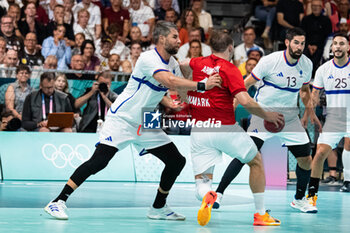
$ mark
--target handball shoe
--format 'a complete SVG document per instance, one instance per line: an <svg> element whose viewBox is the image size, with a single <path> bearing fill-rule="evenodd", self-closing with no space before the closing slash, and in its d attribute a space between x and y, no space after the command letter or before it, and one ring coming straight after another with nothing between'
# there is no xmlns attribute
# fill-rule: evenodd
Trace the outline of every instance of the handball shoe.
<svg viewBox="0 0 350 233"><path fill-rule="evenodd" d="M259 213L255 213L254 216L254 221L253 225L256 226L279 226L281 224L280 220L274 218L270 216L269 212L271 211L267 209L264 215L260 215Z"/></svg>
<svg viewBox="0 0 350 233"><path fill-rule="evenodd" d="M51 201L44 209L48 214L57 219L62 220L67 220L68 218L68 216L65 211L67 208L64 201L60 200L56 201L58 202L53 202Z"/></svg>
<svg viewBox="0 0 350 233"><path fill-rule="evenodd" d="M294 199L290 205L294 208L300 210L301 212L308 213L317 213L317 207L313 205L313 202L311 202L306 198L304 196L304 198L300 200Z"/></svg>
<svg viewBox="0 0 350 233"><path fill-rule="evenodd" d="M217 192L217 198L213 205L214 210L215 209L219 209L219 207L220 207L223 196L223 194Z"/></svg>
<svg viewBox="0 0 350 233"><path fill-rule="evenodd" d="M211 216L211 212L213 205L217 198L217 195L215 191L209 191L204 197L200 208L198 212L197 219L198 223L202 226L205 226L210 220Z"/></svg>
<svg viewBox="0 0 350 233"><path fill-rule="evenodd" d="M158 220L185 220L185 216L182 215L175 212L171 210L169 206L167 204L163 207L158 209L151 206L148 212L147 217L151 219Z"/></svg>

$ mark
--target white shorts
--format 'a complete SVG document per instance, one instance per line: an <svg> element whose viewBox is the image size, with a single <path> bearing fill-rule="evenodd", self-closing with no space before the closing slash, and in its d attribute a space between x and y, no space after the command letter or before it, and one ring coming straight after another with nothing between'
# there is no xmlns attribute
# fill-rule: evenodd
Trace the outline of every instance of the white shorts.
<svg viewBox="0 0 350 233"><path fill-rule="evenodd" d="M265 128L263 123L263 119L256 116L252 116L250 125L248 129L248 135L256 137L264 141L275 136L279 136L281 143L287 146L301 145L306 144L310 142L306 132L302 126L299 117L292 121L286 122L284 128L279 133L274 133L268 132Z"/></svg>
<svg viewBox="0 0 350 233"><path fill-rule="evenodd" d="M322 134L321 132L317 141L317 144L325 144L329 145L333 149L335 149L338 145L339 141L344 137L350 137L350 132L345 132L349 129L350 129L346 121L342 123L341 119L334 119L330 117L326 116L328 117L322 129ZM346 131L344 132L341 131Z"/></svg>
<svg viewBox="0 0 350 233"><path fill-rule="evenodd" d="M221 126L225 132L191 132L191 154L194 173L196 175L201 174L209 168L213 166L217 163L221 161L223 152L232 157L239 159L242 163L246 163L251 161L255 157L257 153L257 148L252 140L246 132L236 123L235 125L223 125Z"/></svg>
<svg viewBox="0 0 350 233"><path fill-rule="evenodd" d="M141 136L138 136L137 133L139 125L132 124L118 117L114 116L107 116L102 129L99 134L99 142L110 146L115 147L119 150L123 149L132 143L138 150L147 149L151 149L156 148L162 146L171 142L170 138L161 129L157 130L145 130L140 132Z"/></svg>

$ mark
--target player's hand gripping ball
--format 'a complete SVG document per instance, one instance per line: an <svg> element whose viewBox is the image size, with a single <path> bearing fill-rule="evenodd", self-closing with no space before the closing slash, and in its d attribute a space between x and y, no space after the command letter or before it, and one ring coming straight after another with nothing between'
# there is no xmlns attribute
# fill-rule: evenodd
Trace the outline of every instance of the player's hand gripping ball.
<svg viewBox="0 0 350 233"><path fill-rule="evenodd" d="M284 127L285 126L285 122L283 120L283 123L280 123L277 127L274 123L264 120L264 126L266 130L272 133L276 133L281 131Z"/></svg>

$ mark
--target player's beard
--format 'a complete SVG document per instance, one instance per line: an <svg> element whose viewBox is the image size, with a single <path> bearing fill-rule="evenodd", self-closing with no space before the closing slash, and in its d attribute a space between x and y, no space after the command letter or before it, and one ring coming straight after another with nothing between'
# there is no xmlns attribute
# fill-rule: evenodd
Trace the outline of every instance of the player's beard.
<svg viewBox="0 0 350 233"><path fill-rule="evenodd" d="M302 55L302 51L300 51L300 54L297 54L295 51L294 53L290 45L288 46L289 48L289 55L294 59L298 60Z"/></svg>
<svg viewBox="0 0 350 233"><path fill-rule="evenodd" d="M338 59L344 58L343 57L347 54L345 52L338 50L334 52L334 57ZM338 52L341 52L341 55L340 56L336 56L337 51Z"/></svg>
<svg viewBox="0 0 350 233"><path fill-rule="evenodd" d="M171 55L173 55L177 54L179 47L178 45L172 46L167 40L165 43L165 49L167 52L168 53Z"/></svg>

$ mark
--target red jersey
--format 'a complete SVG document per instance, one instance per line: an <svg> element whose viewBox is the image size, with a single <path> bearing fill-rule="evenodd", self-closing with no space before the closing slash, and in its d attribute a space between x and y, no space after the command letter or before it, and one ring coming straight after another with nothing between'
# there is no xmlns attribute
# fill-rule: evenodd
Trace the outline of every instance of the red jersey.
<svg viewBox="0 0 350 233"><path fill-rule="evenodd" d="M188 91L188 100L192 117L197 121L205 121L210 120L221 121L221 125L232 125L236 123L233 106L233 99L236 94L242 91L246 91L244 84L243 78L238 68L228 61L213 55L206 57L191 58L190 65L193 71L193 81L199 82L207 78L212 74L217 73L222 77L222 88L216 87L203 93L195 91Z"/></svg>

